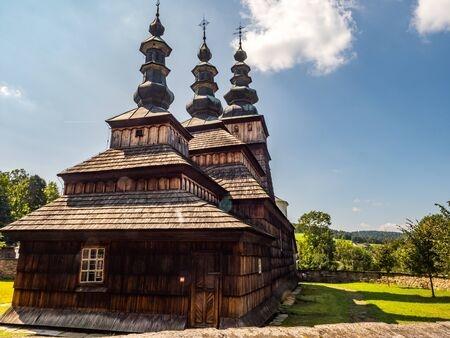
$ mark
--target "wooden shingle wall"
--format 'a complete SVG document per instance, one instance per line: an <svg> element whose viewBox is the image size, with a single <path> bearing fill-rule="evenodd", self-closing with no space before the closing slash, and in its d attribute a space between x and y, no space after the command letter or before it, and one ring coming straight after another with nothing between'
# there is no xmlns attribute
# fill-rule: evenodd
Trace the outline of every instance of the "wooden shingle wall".
<svg viewBox="0 0 450 338"><path fill-rule="evenodd" d="M196 182L181 174L181 175L174 177L158 177L134 179L125 176L118 179L113 179L106 181L92 181L90 182L82 181L75 183L69 183L65 184L64 193L67 195L73 195L97 193L106 193L117 192L115 193L142 191L182 190L190 192L206 201L217 204L219 200L217 195Z"/></svg>
<svg viewBox="0 0 450 338"><path fill-rule="evenodd" d="M111 132L111 139L110 146L115 149L142 146L160 144L168 144L187 157L188 155L188 141L169 124L163 124L159 125L146 125L137 127L123 128L114 128Z"/></svg>
<svg viewBox="0 0 450 338"><path fill-rule="evenodd" d="M208 242L159 242L144 241L140 242L123 242L99 243L106 246L105 284L90 288L78 283L78 274L80 266L80 252L83 242L22 242L16 280L13 306L35 307L94 309L98 310L186 315L188 310L189 287L191 280L191 252L205 250L216 250L226 256L231 253L231 245L226 243ZM180 276L186 276L186 283L179 283Z"/></svg>

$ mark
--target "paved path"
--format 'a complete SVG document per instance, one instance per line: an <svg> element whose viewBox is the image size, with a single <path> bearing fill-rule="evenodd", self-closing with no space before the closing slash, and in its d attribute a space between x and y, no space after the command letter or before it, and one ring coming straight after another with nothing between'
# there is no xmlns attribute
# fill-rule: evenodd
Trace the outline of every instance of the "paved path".
<svg viewBox="0 0 450 338"><path fill-rule="evenodd" d="M320 325L313 327L282 327L246 328L219 330L215 329L193 329L181 331L166 331L153 333L124 335L119 337L126 338L228 338L297 338L303 337L312 338L320 337L327 338L335 337L356 338L387 338L391 337L400 338L406 337L411 338L417 338L421 337L430 338L441 338L450 337L450 322L426 323L419 323L404 325L377 323L369 323L350 323L340 324ZM10 333L12 337L62 337L81 338L106 337L105 335L99 334L78 333L55 330L29 329L22 329L15 327L0 326L2 333L2 337L8 337Z"/></svg>

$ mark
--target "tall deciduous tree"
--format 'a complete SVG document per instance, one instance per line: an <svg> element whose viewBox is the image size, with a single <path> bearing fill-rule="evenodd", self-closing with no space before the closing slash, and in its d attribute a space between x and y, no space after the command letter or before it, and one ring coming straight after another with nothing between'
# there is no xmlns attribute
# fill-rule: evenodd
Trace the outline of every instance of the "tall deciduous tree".
<svg viewBox="0 0 450 338"><path fill-rule="evenodd" d="M298 222L296 228L297 232L304 232L307 226L317 226L322 228L331 226L331 216L328 214L321 211L316 211L314 210L309 212L302 215L298 220Z"/></svg>
<svg viewBox="0 0 450 338"><path fill-rule="evenodd" d="M421 274L425 274L429 277L432 294L432 297L435 297L433 281L433 275L434 275L442 271L442 267L444 264L444 257L441 256L439 250L439 231L436 230L445 222L445 217L440 214L425 216L421 221L408 221L406 225L402 230L406 235L410 246L409 252L410 251L408 262L409 267L414 273Z"/></svg>
<svg viewBox="0 0 450 338"><path fill-rule="evenodd" d="M335 245L332 232L329 227L331 224L331 218L328 214L318 211L312 211L303 215L299 220L299 224L304 232L305 244L302 252L299 252L300 258L300 263L301 267L311 269L334 269L334 259Z"/></svg>
<svg viewBox="0 0 450 338"><path fill-rule="evenodd" d="M45 188L44 193L45 193L46 203L49 203L53 201L59 197L60 195L59 190L56 183L52 181L50 182L49 182Z"/></svg>
<svg viewBox="0 0 450 338"><path fill-rule="evenodd" d="M28 204L28 199L29 177L25 170L21 169L17 169L7 173L9 181L7 194L9 203L11 210L11 215L13 220L17 220L25 215L30 212L30 208Z"/></svg>
<svg viewBox="0 0 450 338"><path fill-rule="evenodd" d="M46 187L46 183L44 179L37 175L34 175L29 178L28 182L28 186L27 201L30 211L33 211L41 207L46 204L46 196L44 192Z"/></svg>
<svg viewBox="0 0 450 338"><path fill-rule="evenodd" d="M442 217L443 217L442 222L438 226L436 230L438 239L437 246L437 250L440 256L443 258L441 263L443 272L450 274L450 210L444 206L438 204L437 206L440 208ZM450 200L448 204L450 207Z"/></svg>
<svg viewBox="0 0 450 338"><path fill-rule="evenodd" d="M5 173L0 172L0 227L4 226L12 221L10 205L9 206L8 195L8 190L9 180L7 174Z"/></svg>

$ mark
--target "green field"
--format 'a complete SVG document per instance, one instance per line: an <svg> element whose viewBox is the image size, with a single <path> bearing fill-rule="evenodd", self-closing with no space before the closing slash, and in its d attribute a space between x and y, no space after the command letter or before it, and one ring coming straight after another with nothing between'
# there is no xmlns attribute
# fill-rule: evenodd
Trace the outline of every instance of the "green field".
<svg viewBox="0 0 450 338"><path fill-rule="evenodd" d="M0 281L0 314L2 314L7 310L10 305L12 299L13 293L13 281Z"/></svg>
<svg viewBox="0 0 450 338"><path fill-rule="evenodd" d="M372 321L390 323L429 322L450 320L450 291L436 291L437 298L433 299L430 295L430 290L410 288L405 288L380 284L358 282L358 283L327 284L321 283L302 283L302 290L293 306L285 309L289 316L283 323L284 326L312 326L322 324L361 322Z"/></svg>

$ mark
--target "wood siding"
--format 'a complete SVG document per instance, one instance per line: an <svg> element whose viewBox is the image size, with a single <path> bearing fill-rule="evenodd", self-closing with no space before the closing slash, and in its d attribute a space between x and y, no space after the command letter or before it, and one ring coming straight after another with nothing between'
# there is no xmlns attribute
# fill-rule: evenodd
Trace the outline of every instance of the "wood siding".
<svg viewBox="0 0 450 338"><path fill-rule="evenodd" d="M154 125L148 125L126 128L116 128L112 129L110 146L115 149L150 145L161 144L168 144L187 157L188 155L188 142L171 124L167 123L168 124Z"/></svg>
<svg viewBox="0 0 450 338"><path fill-rule="evenodd" d="M189 312L195 302L208 308L204 315L199 315L197 322L204 319L205 325L194 326L217 326L219 321L225 318L238 319L270 298L282 279L291 276L293 269L292 250L281 254L276 244L272 246L261 240L256 239L237 242L193 242L157 241L103 242L98 238L87 243L76 241L25 241L21 243L13 303L14 307L53 308L75 308L80 310L179 315L193 318L194 312ZM83 245L102 245L106 247L105 284L88 286L79 284L80 252ZM215 278L196 282L197 268L200 264L194 258L197 253L218 257L221 263L215 263L214 267L207 267ZM216 288L216 291L203 290L204 302L201 298L194 299L196 293L192 291L197 284L197 296L203 287ZM261 260L262 272L258 271L258 260ZM184 277L184 283L180 282L180 277Z"/></svg>

